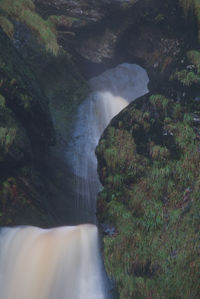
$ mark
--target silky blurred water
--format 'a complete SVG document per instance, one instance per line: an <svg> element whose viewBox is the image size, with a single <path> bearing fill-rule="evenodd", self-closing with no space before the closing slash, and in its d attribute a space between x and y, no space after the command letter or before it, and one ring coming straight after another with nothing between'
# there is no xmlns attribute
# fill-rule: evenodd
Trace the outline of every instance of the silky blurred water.
<svg viewBox="0 0 200 299"><path fill-rule="evenodd" d="M34 227L28 227L6 228L2 229L0 235L0 298L3 299L105 299L106 297L103 284L101 262L98 245L98 234L97 227L93 225L83 225L74 227L65 227L45 230Z"/></svg>
<svg viewBox="0 0 200 299"><path fill-rule="evenodd" d="M98 241L98 233L96 225L78 225L45 230L34 227L1 228L0 233L0 299L110 299L109 291L106 287L106 276L103 270ZM111 119L135 99L147 93L148 76L145 70L137 65L124 63L90 80L91 94L80 106L72 138L67 150L66 158L75 179L75 196L70 204L71 218L68 223L96 223L96 197L101 187L97 172L97 162L95 154L95 149L101 135Z"/></svg>
<svg viewBox="0 0 200 299"><path fill-rule="evenodd" d="M101 135L113 117L119 113L123 109L132 101L148 92L148 87L147 87L149 80L146 71L141 67L135 64L124 63L112 69L108 70L100 75L90 80L89 84L91 88L91 93L87 99L80 105L77 120L70 144L67 151L67 161L76 179L75 186L75 202L74 204L77 210L78 216L82 223L89 220L92 223L96 223L95 210L96 212L96 197L101 188L101 186L97 172L97 162L95 154L95 150Z"/></svg>

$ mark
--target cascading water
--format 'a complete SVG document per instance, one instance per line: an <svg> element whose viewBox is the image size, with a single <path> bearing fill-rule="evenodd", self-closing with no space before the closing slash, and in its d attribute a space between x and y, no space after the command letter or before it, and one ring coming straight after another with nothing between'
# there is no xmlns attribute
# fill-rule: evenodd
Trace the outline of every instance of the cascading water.
<svg viewBox="0 0 200 299"><path fill-rule="evenodd" d="M88 220L92 223L96 223L95 210L96 212L96 197L101 188L101 186L97 172L97 162L95 154L95 149L98 143L100 137L106 127L112 118L116 115L131 102L135 99L147 93L148 91L147 85L149 80L146 71L140 66L133 64L124 63L90 80L89 83L92 91L89 97L80 106L76 126L67 153L67 160L76 178L75 187L75 203L77 210L78 219L83 223Z"/></svg>
<svg viewBox="0 0 200 299"><path fill-rule="evenodd" d="M82 225L74 227L67 227L45 230L33 227L4 228L1 232L0 237L0 298L3 299L105 299L103 286L99 253L98 252L98 237L96 225Z"/></svg>
<svg viewBox="0 0 200 299"><path fill-rule="evenodd" d="M33 227L1 228L0 233L0 299L108 299L110 295L106 293L98 243L98 233L95 225L79 225L45 230ZM147 86L148 82L148 77L144 69L136 65L122 64L115 68L107 71L89 82L92 90L91 94L80 107L76 126L67 153L67 161L76 177L76 198L73 210L71 223L95 223L96 196L101 187L97 173L97 163L95 155L95 149L101 134L111 119L132 101L148 92Z"/></svg>

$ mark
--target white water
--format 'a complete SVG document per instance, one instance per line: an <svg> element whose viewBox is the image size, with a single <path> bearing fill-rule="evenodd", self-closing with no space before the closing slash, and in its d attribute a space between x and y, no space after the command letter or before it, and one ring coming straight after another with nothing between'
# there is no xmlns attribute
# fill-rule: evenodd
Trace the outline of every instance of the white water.
<svg viewBox="0 0 200 299"><path fill-rule="evenodd" d="M76 178L75 186L76 190L76 207L81 213L87 215L82 217L84 222L85 217L95 224L96 197L101 187L98 177L97 170L97 162L95 154L95 149L98 143L100 137L112 118L128 105L132 101L148 92L147 84L149 80L146 71L141 67L137 65L124 63L113 69L107 71L89 81L92 92L80 107L76 124L72 140L69 146L67 154L67 160Z"/></svg>
<svg viewBox="0 0 200 299"><path fill-rule="evenodd" d="M3 299L105 299L103 287L102 283L100 259L98 252L98 236L96 226L92 225L80 225L82 226L58 228L47 230L31 227L5 228L1 230L0 239L0 298Z"/></svg>
<svg viewBox="0 0 200 299"><path fill-rule="evenodd" d="M109 298L105 291L103 274L99 252L97 227L93 225L82 225L74 227L67 227L45 230L33 227L4 228L0 230L0 299L105 299ZM83 222L95 222L96 195L101 188L97 173L97 163L95 155L95 149L101 134L111 119L132 101L148 92L147 86L148 77L144 69L136 65L123 64L113 69L108 71L90 81L90 86L93 91L89 97L80 107L76 127L67 154L68 161L74 173L77 177L76 207L73 211L73 218L76 214L81 217L82 210L86 211Z"/></svg>

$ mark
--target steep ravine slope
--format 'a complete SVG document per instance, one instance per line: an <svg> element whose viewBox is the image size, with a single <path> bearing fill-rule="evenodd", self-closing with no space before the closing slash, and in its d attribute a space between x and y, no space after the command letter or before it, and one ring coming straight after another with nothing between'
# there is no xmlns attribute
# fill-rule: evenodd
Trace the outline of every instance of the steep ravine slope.
<svg viewBox="0 0 200 299"><path fill-rule="evenodd" d="M166 73L165 81L161 80L152 82L150 93L131 104L112 120L102 137L96 151L99 163L99 173L101 181L104 187L98 198L98 217L108 235L104 236L104 255L107 272L115 281L120 299L137 298L198 298L200 294L199 271L200 264L199 253L200 244L199 233L200 226L199 215L200 207L199 196L200 188L199 183L200 149L199 128L200 124L199 79L199 61L198 24L194 22L196 13L199 13L196 6L191 11L193 1L188 2L188 10L185 6L187 30L191 30L191 37L181 49L177 63Z"/></svg>
<svg viewBox="0 0 200 299"><path fill-rule="evenodd" d="M69 190L66 185L66 180L68 173L66 168L63 164L63 154L62 149L69 137L70 128L73 122L73 114L77 106L86 95L88 91L87 85L71 61L68 54L60 48L56 56L49 44L56 40L47 39L45 44L41 37L40 33L34 31L37 24L31 23L30 18L24 22L23 10L41 22L39 25L41 30L48 30L48 26L35 11L31 1L20 1L7 6L8 2L2 2L0 23L5 32L1 30L0 45L0 68L1 82L0 86L1 102L1 130L0 143L1 147L0 170L0 225L21 225L25 224L41 226L51 226L66 223L66 219L55 210L55 206L63 205ZM7 33L11 23L13 27L12 36Z"/></svg>
<svg viewBox="0 0 200 299"><path fill-rule="evenodd" d="M112 121L102 138L97 149L97 154L99 161L99 170L101 181L104 187L98 198L98 216L100 221L111 227L112 234L104 237L104 254L107 272L115 279L121 298L160 298L167 296L167 298L198 298L200 292L198 271L199 265L199 211L200 207L199 200L199 166L200 162L199 147L199 104L194 101L191 109L187 105L167 98L162 95L147 95L129 106Z"/></svg>
<svg viewBox="0 0 200 299"><path fill-rule="evenodd" d="M123 62L137 62L147 69L151 76L157 77L157 79L167 71L169 67L173 66L177 56L184 41L189 35L191 38L191 32L188 34L187 26L185 24L184 15L178 1L169 0L165 1L153 0L139 0L135 1L131 0L126 1L120 0L104 0L100 1L92 0L85 1L81 0L67 1L60 1L38 0L35 1L37 10L45 19L50 20L56 25L58 41L62 45L64 49L72 54L72 58L78 66L81 71L87 78L95 75L108 68Z"/></svg>
<svg viewBox="0 0 200 299"><path fill-rule="evenodd" d="M135 40L135 36L129 36L133 26L139 29L145 20L152 35L151 39L155 40L155 45L150 52L144 52L142 63L153 76L155 60L148 65L149 56L158 57L162 61L154 74L158 79L159 69L163 65L173 65L180 47L176 45L175 39L168 41L169 49L166 54L165 43L160 42L163 33L168 36L168 30L155 29L157 21L160 26L160 21L154 20L160 10L167 10L167 17L173 3L169 1L169 6L158 5L158 0L144 1L113 1L49 1L45 0L33 1L29 0L11 1L2 0L0 4L0 25L8 37L3 32L1 37L2 81L1 87L2 93L2 109L2 119L6 119L2 124L2 176L1 224L42 224L44 220L40 221L40 216L34 220L35 210L35 205L43 210L43 214L52 214L57 224L67 223L67 213L71 213L70 208L70 200L74 200L72 190L73 178L63 160L65 150L70 134L76 109L81 101L86 97L88 90L84 77L88 78L111 66L126 60L135 61L141 60L130 44L125 47L134 54L130 56L126 52L122 54L122 46L124 39ZM165 21L164 29L169 22L175 23L174 15ZM171 55L173 59L168 59L166 64L166 55ZM144 30L140 32L146 42ZM154 55L155 49L159 49L158 54ZM149 13L154 5L153 13ZM11 116L4 118L9 112ZM140 52L141 44L137 46ZM25 206L28 210L26 217ZM13 130L7 131L12 126Z"/></svg>
<svg viewBox="0 0 200 299"><path fill-rule="evenodd" d="M99 1L93 0L34 0L25 0L15 1L1 0L0 5L0 25L6 34L1 32L0 45L0 225L31 224L41 226L53 226L67 223L68 203L71 199L71 178L63 159L64 148L68 142L76 108L88 92L85 78L89 78L112 66L123 62L138 63L147 69L150 79L150 93L129 106L113 120L101 139L97 152L100 178L104 188L98 198L98 213L99 221L111 227L111 235L104 237L104 254L107 271L115 281L120 299L139 298L196 298L200 297L199 280L199 135L199 90L200 78L198 33L199 29L199 1L149 0L128 1L106 0Z"/></svg>

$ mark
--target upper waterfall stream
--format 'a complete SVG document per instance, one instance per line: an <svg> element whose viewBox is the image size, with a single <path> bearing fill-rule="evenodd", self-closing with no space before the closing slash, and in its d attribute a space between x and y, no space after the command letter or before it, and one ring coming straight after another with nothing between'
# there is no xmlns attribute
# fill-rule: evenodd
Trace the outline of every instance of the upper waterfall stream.
<svg viewBox="0 0 200 299"><path fill-rule="evenodd" d="M71 223L79 223L83 225L57 228L46 230L34 227L1 228L0 233L0 299L106 299L110 297L105 289L104 277L99 250L97 229L95 225L83 223L96 223L96 196L101 187L97 173L97 163L95 153L95 149L101 135L111 119L136 98L147 93L148 76L145 70L138 65L124 63L90 80L91 94L80 106L75 127L70 144L66 150L66 159L76 179L75 186L75 198L72 202Z"/></svg>
<svg viewBox="0 0 200 299"><path fill-rule="evenodd" d="M77 210L76 214L78 218L78 223L84 223L89 220L90 223L96 223L95 213L96 209L96 197L101 188L101 186L97 172L97 162L95 154L95 150L101 135L113 117L119 113L123 109L132 101L148 92L148 88L147 87L149 80L147 73L143 68L135 64L124 63L112 69L106 71L100 75L91 79L89 83L91 90L89 97L80 105L77 120L71 141L67 153L67 160L76 178L75 187L75 198L74 203Z"/></svg>

